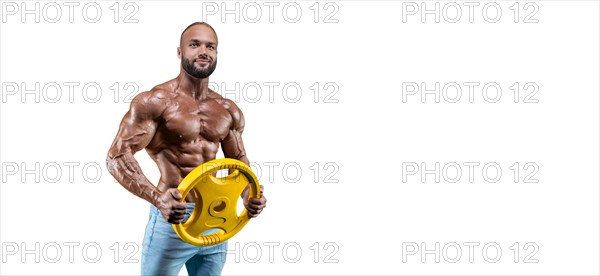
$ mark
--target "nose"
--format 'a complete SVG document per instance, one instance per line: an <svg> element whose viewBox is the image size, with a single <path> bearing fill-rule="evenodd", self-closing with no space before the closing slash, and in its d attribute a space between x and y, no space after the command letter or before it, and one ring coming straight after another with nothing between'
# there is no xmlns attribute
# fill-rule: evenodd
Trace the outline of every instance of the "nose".
<svg viewBox="0 0 600 276"><path fill-rule="evenodd" d="M204 45L200 45L202 46L198 47L198 55L201 56L207 56L207 47Z"/></svg>

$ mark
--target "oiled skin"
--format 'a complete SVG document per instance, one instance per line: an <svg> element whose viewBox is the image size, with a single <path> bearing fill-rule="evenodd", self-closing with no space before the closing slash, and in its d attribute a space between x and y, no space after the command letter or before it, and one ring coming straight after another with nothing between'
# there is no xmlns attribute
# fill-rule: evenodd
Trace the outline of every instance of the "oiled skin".
<svg viewBox="0 0 600 276"><path fill-rule="evenodd" d="M181 223L185 214L186 204L178 201L181 197L176 188L184 177L202 163L215 159L220 144L225 157L236 159L249 164L241 137L244 129L244 116L235 103L208 89L208 78L196 78L181 68L179 76L155 87L149 91L138 94L132 102L129 110L122 120L117 134L107 156L107 166L110 172L121 185L132 193L156 206L170 223ZM217 35L206 26L198 25L190 28L183 35L177 56L193 61L193 66L200 69L205 68L216 62ZM158 166L161 177L156 187L145 177L133 155L144 148ZM258 216L267 203L261 189L261 198L247 200L248 187L242 195L246 208L250 217ZM184 201L194 202L194 196L191 192Z"/></svg>

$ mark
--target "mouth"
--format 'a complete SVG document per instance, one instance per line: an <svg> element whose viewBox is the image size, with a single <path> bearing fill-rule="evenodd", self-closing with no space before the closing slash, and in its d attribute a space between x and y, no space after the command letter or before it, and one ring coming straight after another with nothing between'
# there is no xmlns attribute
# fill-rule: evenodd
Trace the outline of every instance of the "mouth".
<svg viewBox="0 0 600 276"><path fill-rule="evenodd" d="M196 59L195 62L203 66L204 65L206 65L210 63L210 60L206 59Z"/></svg>

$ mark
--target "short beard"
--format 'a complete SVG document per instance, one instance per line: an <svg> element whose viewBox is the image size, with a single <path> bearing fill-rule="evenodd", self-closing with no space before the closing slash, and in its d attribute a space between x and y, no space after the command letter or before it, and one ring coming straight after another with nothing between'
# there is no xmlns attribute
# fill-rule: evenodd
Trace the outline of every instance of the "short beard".
<svg viewBox="0 0 600 276"><path fill-rule="evenodd" d="M215 60L211 63L210 63L208 67L204 69L197 69L194 65L189 59L183 58L182 61L182 66L185 71L190 75L196 78L202 79L207 78L213 73L216 68L217 62L217 60Z"/></svg>

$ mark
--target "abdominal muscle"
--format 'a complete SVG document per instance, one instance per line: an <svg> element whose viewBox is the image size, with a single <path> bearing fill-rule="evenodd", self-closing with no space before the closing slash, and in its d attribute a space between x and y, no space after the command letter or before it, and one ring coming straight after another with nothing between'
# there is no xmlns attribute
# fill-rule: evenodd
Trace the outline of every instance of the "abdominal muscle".
<svg viewBox="0 0 600 276"><path fill-rule="evenodd" d="M159 151L155 152L148 148L147 150L150 156L156 163L160 171L161 177L157 185L157 189L161 192L163 192L170 188L177 188L181 182L192 170L206 162L215 159L218 149L217 144L203 140L198 145L195 143L184 148L178 147L178 149L165 148ZM194 203L195 199L194 193L189 193L184 201Z"/></svg>

